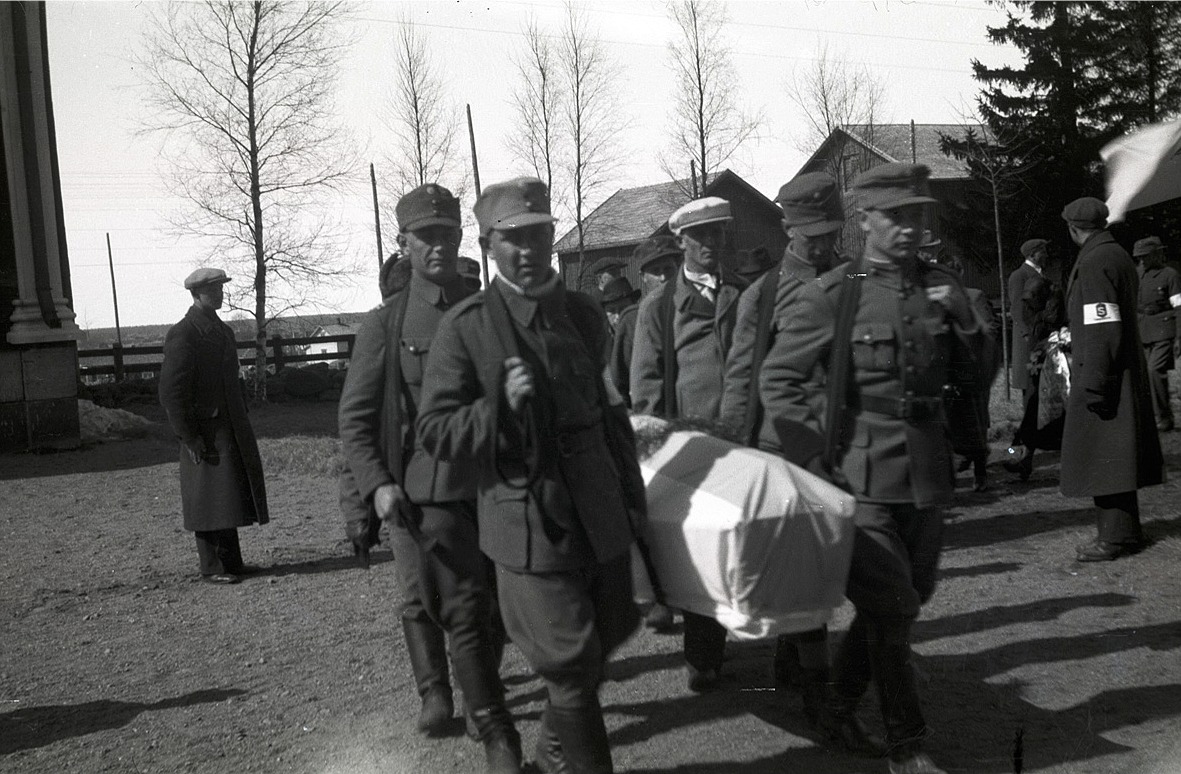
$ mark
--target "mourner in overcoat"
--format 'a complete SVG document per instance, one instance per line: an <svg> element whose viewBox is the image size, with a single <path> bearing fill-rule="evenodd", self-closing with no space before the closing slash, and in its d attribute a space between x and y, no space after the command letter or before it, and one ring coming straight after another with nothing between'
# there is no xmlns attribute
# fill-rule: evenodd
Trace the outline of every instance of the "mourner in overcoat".
<svg viewBox="0 0 1181 774"><path fill-rule="evenodd" d="M727 356L732 342L738 303L745 281L726 270L731 241L727 226L732 219L729 202L717 196L691 201L671 214L668 225L685 257L680 271L657 292L649 294L640 304L631 369L632 406L636 413L716 422L719 417ZM715 619L685 610L683 638L689 688L695 691L709 690L717 685L724 657L726 630Z"/></svg>
<svg viewBox="0 0 1181 774"><path fill-rule="evenodd" d="M1012 321L1011 368L1010 385L1028 394L1035 386L1028 367L1030 354L1035 341L1031 341L1031 318L1041 310L1034 307L1038 299L1031 291L1034 285L1043 277L1048 251L1048 241L1043 239L1029 239L1020 246L1024 262L1008 276L1008 295L1009 311Z"/></svg>
<svg viewBox="0 0 1181 774"><path fill-rule="evenodd" d="M195 532L202 579L215 584L233 584L254 568L243 563L236 527L267 523L269 517L262 464L239 379L238 357L234 333L215 313L223 304L223 285L230 280L221 269L201 268L190 274L183 283L195 300L183 319L166 333L158 396L180 445L180 478L184 529Z"/></svg>
<svg viewBox="0 0 1181 774"><path fill-rule="evenodd" d="M986 379L976 370L980 351L989 334L975 314L957 276L945 267L920 261L916 256L923 227L923 206L935 202L928 194L928 169L921 165L888 163L861 173L852 185L866 242L864 258L835 268L805 288L763 363L759 386L764 410L790 434L790 451L804 464L841 481L857 497L856 532L847 594L857 613L835 660L829 716L848 726L872 675L884 714L891 770L935 774L941 771L921 748L927 730L910 662L910 631L922 605L933 593L941 544L943 509L953 493L954 475L942 395L944 384ZM830 453L840 473L824 469L828 395L835 395L839 448ZM842 343L834 342L841 322ZM848 357L846 369L835 357ZM845 304L851 315L838 314Z"/></svg>
<svg viewBox="0 0 1181 774"><path fill-rule="evenodd" d="M1168 371L1173 369L1176 358L1181 351L1181 340L1176 322L1176 308L1181 306L1181 277L1175 269L1164 264L1164 246L1158 237L1152 236L1136 241L1132 256L1138 261L1139 283L1138 311L1139 327L1147 365L1154 412L1159 432L1168 432L1174 429L1174 418L1170 402Z"/></svg>
<svg viewBox="0 0 1181 774"><path fill-rule="evenodd" d="M425 450L413 431L424 382L425 362L446 311L472 293L457 271L457 253L461 235L460 203L445 187L428 183L405 194L398 202L399 247L412 269L408 283L366 316L356 339L339 407L340 437L352 479L362 500L372 504L378 516L391 522L391 534L400 583L400 618L422 706L418 728L431 734L442 731L454 710L440 628L449 635L451 661L471 718L486 751L490 772L520 772L520 740L504 703L504 691L497 672L502 642L493 634L491 569L479 549L475 503L476 464L467 457L439 460Z"/></svg>
<svg viewBox="0 0 1181 774"><path fill-rule="evenodd" d="M1152 411L1148 374L1136 319L1138 281L1133 260L1105 228L1108 211L1103 201L1085 196L1068 204L1063 212L1071 237L1081 249L1067 284L1067 305L1072 347L1071 380L1062 445L1060 490L1067 497L1092 497L1097 511L1097 538L1092 542L1078 547L1079 561L1111 560L1138 551L1143 545L1137 489L1163 482L1163 459Z"/></svg>
<svg viewBox="0 0 1181 774"><path fill-rule="evenodd" d="M602 290L602 304L612 328L611 352L608 362L612 381L623 399L626 406L631 407L630 388L630 366L633 350L638 307L639 292L633 288L626 277L618 277L611 280Z"/></svg>
<svg viewBox="0 0 1181 774"><path fill-rule="evenodd" d="M675 238L665 235L660 235L649 238L634 248L632 260L640 272L641 291L645 297L660 289L666 281L674 277L679 270L683 257Z"/></svg>
<svg viewBox="0 0 1181 774"><path fill-rule="evenodd" d="M543 770L605 773L613 768L598 692L606 659L639 625L639 612L633 600L629 551L646 515L646 501L627 413L607 374L608 325L600 307L585 295L566 290L550 265L554 231L547 187L535 178L520 178L486 187L475 206L482 249L495 260L499 272L489 288L455 306L442 321L427 364L417 431L425 448L442 459L475 458L481 547L496 565L501 612L509 635L544 683L548 698L536 751Z"/></svg>

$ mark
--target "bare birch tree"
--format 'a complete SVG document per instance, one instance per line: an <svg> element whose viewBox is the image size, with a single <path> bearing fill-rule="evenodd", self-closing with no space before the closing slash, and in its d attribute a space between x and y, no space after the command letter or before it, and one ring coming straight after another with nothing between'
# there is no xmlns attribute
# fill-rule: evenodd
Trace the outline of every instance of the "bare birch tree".
<svg viewBox="0 0 1181 774"><path fill-rule="evenodd" d="M232 295L226 305L253 314L256 349L256 391L265 397L266 330L270 320L303 304L326 283L344 278L352 269L338 265L339 244L322 215L324 196L351 176L356 164L333 117L332 95L340 59L350 41L336 33L344 12L342 3L240 2L209 0L203 3L171 3L155 7L139 60L151 117L142 129L164 135L163 154L172 171L178 193L192 204L193 212L174 222L184 232L206 238L217 263L242 269L253 284L252 304L243 305Z"/></svg>
<svg viewBox="0 0 1181 774"><path fill-rule="evenodd" d="M811 64L804 68L797 68L786 84L786 94L789 100L801 110L806 120L807 131L796 138L797 150L811 154L839 127L859 126L863 138L872 143L873 127L882 122L887 93L885 83L864 65L851 62L842 55L831 53L827 43L820 43Z"/></svg>
<svg viewBox="0 0 1181 774"><path fill-rule="evenodd" d="M727 13L724 3L702 0L674 0L667 4L667 10L680 34L668 47L669 58L677 83L671 122L671 150L661 158L661 165L674 180L681 180L692 167L696 175L685 192L688 198L702 195L710 175L720 169L746 141L756 136L762 124L762 113L747 113L736 103L736 95L741 93L730 50L724 38Z"/></svg>
<svg viewBox="0 0 1181 774"><path fill-rule="evenodd" d="M562 154L563 177L568 187L568 198L578 236L578 268L577 287L581 289L586 278L585 234L588 224L583 220L589 201L608 183L612 172L617 166L617 137L622 125L614 89L617 67L608 57L597 37L597 31L591 29L583 6L568 2L557 52L557 60L562 88L565 94L561 112L561 128L568 150Z"/></svg>
<svg viewBox="0 0 1181 774"><path fill-rule="evenodd" d="M562 108L559 86L558 56L548 35L544 34L534 17L530 17L524 27L525 46L514 58L519 78L510 100L517 118L516 127L506 144L515 159L531 168L537 177L545 182L553 195L554 185L554 174L561 135L559 122Z"/></svg>

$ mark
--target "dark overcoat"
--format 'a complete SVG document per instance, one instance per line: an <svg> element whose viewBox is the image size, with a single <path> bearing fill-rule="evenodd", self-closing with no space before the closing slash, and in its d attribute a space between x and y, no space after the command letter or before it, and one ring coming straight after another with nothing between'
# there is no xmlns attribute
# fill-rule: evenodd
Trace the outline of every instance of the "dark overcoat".
<svg viewBox="0 0 1181 774"><path fill-rule="evenodd" d="M633 304L622 311L614 328L609 364L610 372L614 385L624 399L626 405L630 408L632 404L630 394L630 366L633 353L638 309L638 305Z"/></svg>
<svg viewBox="0 0 1181 774"><path fill-rule="evenodd" d="M1041 310L1038 306L1037 296L1032 289L1041 279L1041 274L1026 261L1010 274L1008 281L1008 292L1009 310L1012 321L1012 339L1010 363L1011 367L1011 386L1015 389L1027 390L1033 387L1033 380L1029 370L1029 359L1033 345L1037 343L1033 337L1032 320Z"/></svg>
<svg viewBox="0 0 1181 774"><path fill-rule="evenodd" d="M704 298L681 271L660 290L645 297L639 307L631 369L631 393L633 409L636 413L718 420L726 365L737 317L738 299L746 283L735 275L724 275L714 304ZM665 352L664 295L673 292L673 352ZM675 406L665 405L664 386L666 368L675 368Z"/></svg>
<svg viewBox="0 0 1181 774"><path fill-rule="evenodd" d="M557 373L550 356L519 331L532 325L534 302L515 303L502 321L488 303L491 294L501 294L499 304L508 305L503 299L512 292L498 279L487 289L455 305L443 319L428 358L416 431L425 449L443 459L476 458L480 549L497 564L516 571L535 573L575 570L606 563L627 553L633 541L632 513L646 514L642 479L625 407L605 405L602 395L594 401L600 420L575 432L559 433L545 424L542 392L529 401L527 415L535 433L514 419L503 396L504 362L508 356L522 356L533 368L535 384L582 379L580 386L595 389L595 381L607 379L606 357L610 335L603 311L584 294L560 290L559 306L575 329L586 332L582 339L568 344L584 349L580 357L588 364L586 373ZM540 451L535 460L540 475L531 484L520 475L532 451ZM610 443L624 436L626 443Z"/></svg>
<svg viewBox="0 0 1181 774"><path fill-rule="evenodd" d="M1090 497L1128 492L1163 482L1163 459L1155 425L1147 373L1137 322L1138 279L1132 259L1107 231L1096 232L1083 244L1067 285L1067 305L1072 347L1071 390L1067 405L1062 445L1060 491L1069 497ZM1102 404L1114 407L1116 416L1105 420L1087 407Z"/></svg>
<svg viewBox="0 0 1181 774"><path fill-rule="evenodd" d="M262 463L239 381L238 358L233 330L213 313L194 306L167 332L158 395L180 445L180 475L184 529L195 531L213 531L269 521ZM188 451L200 436L209 452L201 463L194 463Z"/></svg>

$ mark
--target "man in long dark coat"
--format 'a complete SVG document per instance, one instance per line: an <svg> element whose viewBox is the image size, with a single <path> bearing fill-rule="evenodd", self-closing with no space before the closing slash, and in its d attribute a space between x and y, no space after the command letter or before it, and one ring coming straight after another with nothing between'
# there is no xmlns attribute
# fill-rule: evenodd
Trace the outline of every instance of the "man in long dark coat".
<svg viewBox="0 0 1181 774"><path fill-rule="evenodd" d="M398 201L399 249L411 266L410 282L367 315L358 335L339 406L340 435L349 470L362 500L372 505L378 517L391 523L390 532L399 573L400 618L422 706L417 727L428 734L440 732L454 710L441 631L450 635L452 663L479 738L484 744L490 774L520 774L520 740L504 702L504 692L498 674L500 644L493 635L491 569L480 552L475 502L476 464L469 458L440 461L424 450L412 427L424 388L425 362L445 313L472 292L457 271L458 247L462 235L459 202L445 187L428 183L409 192Z"/></svg>
<svg viewBox="0 0 1181 774"><path fill-rule="evenodd" d="M1037 393L1037 376L1029 370L1030 353L1048 331L1039 336L1035 334L1036 322L1042 314L1051 295L1048 291L1050 280L1045 275L1049 243L1046 239L1035 238L1024 241L1020 249L1024 262L1010 274L1008 281L1009 312L1012 320L1012 337L1010 367L1010 385L1022 391L1026 414ZM1025 446L1021 459L1006 461L1006 469L1020 474L1022 480L1027 479L1032 471L1034 454L1037 447L1032 438L1024 438L1020 429L1012 444Z"/></svg>
<svg viewBox="0 0 1181 774"><path fill-rule="evenodd" d="M1137 489L1163 482L1163 460L1153 416L1147 370L1136 320L1138 280L1132 259L1105 228L1108 211L1103 201L1086 196L1069 203L1061 213L1080 252L1067 284L1067 307L1072 345L1071 389L1067 405L1062 446L1060 490L1066 497L1092 497L1097 511L1097 539L1078 548L1078 561L1107 561L1139 551L1143 543L1139 514Z"/></svg>
<svg viewBox="0 0 1181 774"><path fill-rule="evenodd" d="M217 584L236 584L242 575L257 569L243 563L236 527L269 521L262 465L239 381L237 348L233 332L215 313L223 305L223 285L230 280L221 269L201 268L188 275L184 283L194 300L184 318L167 332L158 396L180 445L180 476L184 528L195 533L202 580Z"/></svg>

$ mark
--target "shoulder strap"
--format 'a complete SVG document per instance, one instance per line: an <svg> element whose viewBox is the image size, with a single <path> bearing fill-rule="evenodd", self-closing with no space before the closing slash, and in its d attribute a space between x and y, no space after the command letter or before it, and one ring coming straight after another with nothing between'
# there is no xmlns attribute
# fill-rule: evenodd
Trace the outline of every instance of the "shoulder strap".
<svg viewBox="0 0 1181 774"><path fill-rule="evenodd" d="M775 298L779 283L779 273L774 269L763 276L757 303L757 325L748 386L748 395L741 437L751 446L756 445L761 408L759 385L759 375L770 344L770 331L774 314Z"/></svg>
<svg viewBox="0 0 1181 774"><path fill-rule="evenodd" d="M675 340L675 290L680 275L678 274L666 281L660 300L659 318L662 325L663 395L664 413L667 418L674 418L677 412L676 399L677 364Z"/></svg>
<svg viewBox="0 0 1181 774"><path fill-rule="evenodd" d="M851 333L858 306L864 269L862 261L853 261L849 265L840 290L833 342L829 362L825 419L825 443L822 460L828 470L834 469L838 459L841 433L847 401L851 367Z"/></svg>
<svg viewBox="0 0 1181 774"><path fill-rule="evenodd" d="M405 441L403 434L403 423L400 413L403 409L411 413L410 422L413 422L414 407L402 376L401 349L401 337L408 300L408 290L404 290L394 296L389 303L392 308L386 332L387 364L386 368L387 374L403 395L404 399L398 406L399 415L392 418L389 423L393 442L387 452L390 459L390 471L397 484L403 485Z"/></svg>

